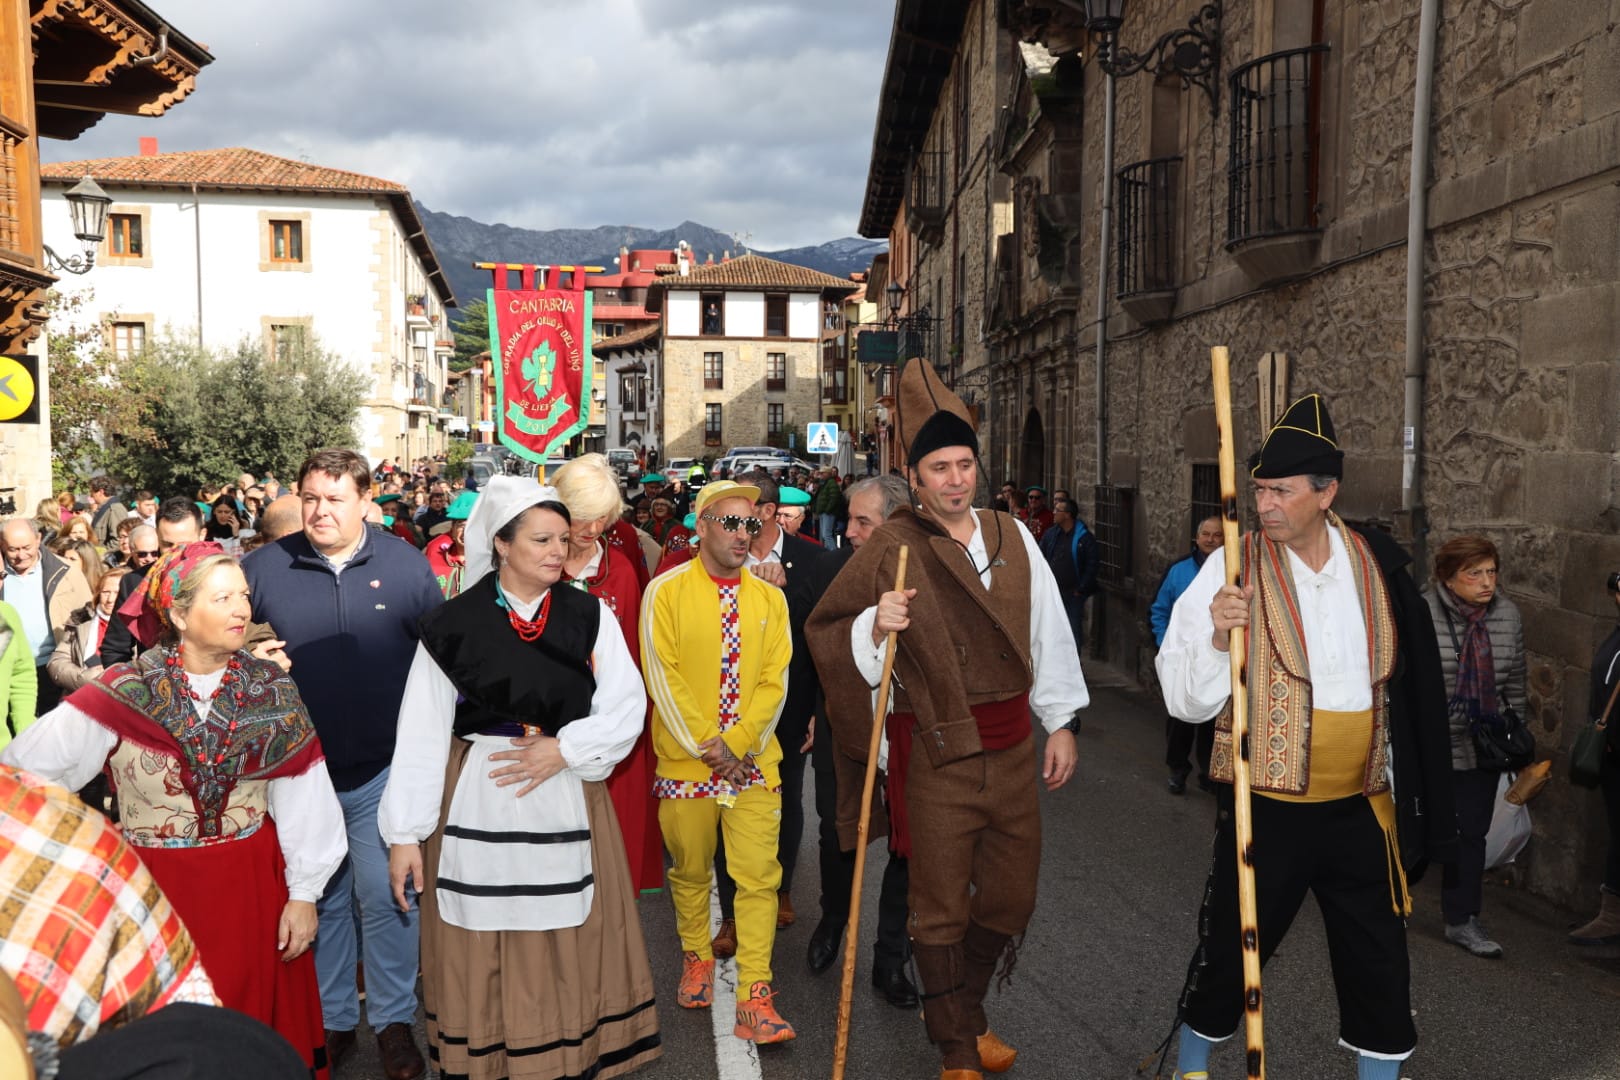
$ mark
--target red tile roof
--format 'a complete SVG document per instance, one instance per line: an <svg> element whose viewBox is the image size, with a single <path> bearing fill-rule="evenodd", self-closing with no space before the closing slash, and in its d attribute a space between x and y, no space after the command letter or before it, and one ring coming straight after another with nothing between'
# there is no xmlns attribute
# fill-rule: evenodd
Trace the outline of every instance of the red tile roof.
<svg viewBox="0 0 1620 1080"><path fill-rule="evenodd" d="M46 184L74 184L87 173L107 187L199 187L211 190L370 195L379 195L388 198L438 295L447 306L455 306L455 297L407 189L400 183L354 172L324 167L238 147L199 151L187 151L41 164L41 181Z"/></svg>
<svg viewBox="0 0 1620 1080"><path fill-rule="evenodd" d="M660 278L649 287L647 306L650 311L661 311L663 293L669 290L727 291L732 290L774 290L832 292L845 296L859 287L851 281L808 268L748 253L724 262L694 266L687 275Z"/></svg>
<svg viewBox="0 0 1620 1080"><path fill-rule="evenodd" d="M656 341L658 337L660 324L655 317L653 322L620 335L597 342L593 347L593 353L602 357L611 351L628 350Z"/></svg>
<svg viewBox="0 0 1620 1080"><path fill-rule="evenodd" d="M110 182L149 185L196 185L216 188L393 194L408 192L403 184L362 174L289 159L246 148L233 148L162 153L154 155L79 160L41 165L41 180L75 184L87 171L103 184Z"/></svg>

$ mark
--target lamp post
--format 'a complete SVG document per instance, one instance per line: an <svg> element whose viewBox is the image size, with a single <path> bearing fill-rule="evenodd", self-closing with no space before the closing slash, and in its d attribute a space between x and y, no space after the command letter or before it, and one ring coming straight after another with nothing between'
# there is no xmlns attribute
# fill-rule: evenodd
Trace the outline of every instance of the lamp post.
<svg viewBox="0 0 1620 1080"><path fill-rule="evenodd" d="M1099 65L1111 77L1125 77L1150 68L1156 75L1175 74L1186 84L1202 87L1210 101L1212 115L1217 110L1221 9L1220 0L1212 0L1202 6L1185 27L1166 32L1140 55L1119 44L1118 35L1124 16L1125 0L1084 0L1088 31L1098 42L1096 57Z"/></svg>
<svg viewBox="0 0 1620 1080"><path fill-rule="evenodd" d="M76 238L82 243L83 255L62 259L47 245L43 246L48 268L80 275L88 272L94 266L96 246L105 238L107 212L112 200L87 173L80 182L64 194L68 203Z"/></svg>
<svg viewBox="0 0 1620 1080"><path fill-rule="evenodd" d="M885 290L885 295L889 308L891 321L897 322L899 317L899 311L902 305L904 293L904 288L896 281L891 279Z"/></svg>

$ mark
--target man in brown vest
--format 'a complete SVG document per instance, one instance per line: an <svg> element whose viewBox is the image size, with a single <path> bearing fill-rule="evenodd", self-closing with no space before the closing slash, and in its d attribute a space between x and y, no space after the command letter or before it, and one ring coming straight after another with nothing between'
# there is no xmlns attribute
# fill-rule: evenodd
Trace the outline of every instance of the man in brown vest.
<svg viewBox="0 0 1620 1080"><path fill-rule="evenodd" d="M879 684L890 631L897 633L893 713L888 719L888 798L895 852L910 859L911 938L923 992L928 1035L941 1049L945 1080L968 1080L1010 1068L1017 1053L990 1031L982 1002L998 963L1011 964L1034 907L1040 858L1040 824L1031 715L1049 732L1040 769L1048 791L1063 786L1075 772L1077 711L1089 702L1056 583L1028 530L1007 514L972 509L978 484L977 437L965 406L920 359L902 372L896 413L915 504L897 511L869 538L835 580L811 618L806 634L828 698L828 713L842 759L863 763L868 753L873 689ZM861 785L858 775L846 784L840 776L840 834L853 847ZM907 590L893 591L900 547L909 547Z"/></svg>
<svg viewBox="0 0 1620 1080"><path fill-rule="evenodd" d="M1394 1080L1417 1042L1411 1017L1405 920L1411 909L1408 889L1430 861L1454 860L1456 839L1447 712L1436 638L1426 606L1406 569L1410 556L1383 533L1348 527L1332 510L1344 464L1324 401L1314 393L1293 403L1249 464L1261 531L1243 537L1243 587L1224 585L1224 559L1211 555L1175 605L1156 664L1169 714L1216 725L1211 769L1219 809L1215 859L1198 925L1202 932L1180 1003L1178 1079L1205 1080L1211 1048L1235 1034L1242 1019L1243 995L1233 816L1229 645L1231 630L1250 626L1248 661L1253 841L1261 963L1283 939L1308 890L1316 895L1322 913L1339 1005L1341 1044L1357 1052L1359 1080Z"/></svg>

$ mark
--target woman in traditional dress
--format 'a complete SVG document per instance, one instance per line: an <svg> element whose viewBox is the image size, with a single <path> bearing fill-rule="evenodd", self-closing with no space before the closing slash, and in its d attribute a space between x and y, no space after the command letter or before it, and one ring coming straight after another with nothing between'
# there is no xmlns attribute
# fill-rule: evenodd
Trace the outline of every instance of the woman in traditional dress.
<svg viewBox="0 0 1620 1080"><path fill-rule="evenodd" d="M622 512L622 498L615 475L602 454L590 454L570 461L555 473L554 482L560 499L570 512L569 548L565 559L563 580L603 601L616 618L630 654L639 666L639 611L642 591L630 559L611 543L605 532ZM652 788L656 777L650 730L645 726L632 751L619 763L607 782L624 842L636 892L661 890L663 883L663 845Z"/></svg>
<svg viewBox="0 0 1620 1080"><path fill-rule="evenodd" d="M293 681L276 664L255 658L243 648L250 612L248 586L235 560L214 542L174 548L150 568L144 587L125 608L141 639L164 642L129 664L114 665L76 691L5 748L4 761L77 791L106 766L117 792L123 830L187 926L222 1003L274 1027L319 1077L327 1076L320 997L310 946L317 930L316 899L347 852L346 829L318 739Z"/></svg>
<svg viewBox="0 0 1620 1080"><path fill-rule="evenodd" d="M568 549L569 513L554 491L529 478L495 476L484 486L467 527L464 590L421 620L421 640L404 690L395 756L378 814L396 899L404 909L408 884L420 891L422 962L428 1035L438 1070L475 1079L623 1075L661 1054L653 986L624 848L604 779L635 745L643 726L645 690L616 621L600 600L559 583Z"/></svg>

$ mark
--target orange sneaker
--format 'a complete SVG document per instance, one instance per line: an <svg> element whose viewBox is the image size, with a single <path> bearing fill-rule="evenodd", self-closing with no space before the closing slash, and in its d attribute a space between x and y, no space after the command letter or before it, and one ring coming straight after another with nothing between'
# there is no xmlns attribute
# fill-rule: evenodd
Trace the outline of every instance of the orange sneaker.
<svg viewBox="0 0 1620 1080"><path fill-rule="evenodd" d="M992 1073L1002 1073L1011 1068L1016 1059L1018 1051L1007 1044L990 1030L977 1037L977 1048L983 1070Z"/></svg>
<svg viewBox="0 0 1620 1080"><path fill-rule="evenodd" d="M763 1045L793 1040L796 1034L792 1026L778 1014L774 1005L774 993L769 982L757 981L752 984L747 1000L738 1002L734 1032L737 1037Z"/></svg>
<svg viewBox="0 0 1620 1080"><path fill-rule="evenodd" d="M691 1009L710 1008L713 1002L714 967L714 959L701 960L695 952L685 952L684 957L684 968L677 992L677 1002L681 1007Z"/></svg>

